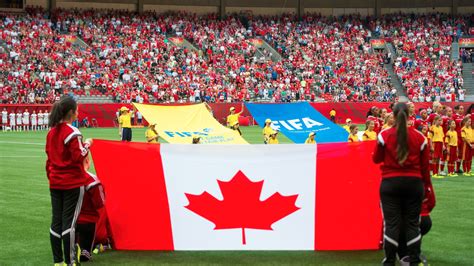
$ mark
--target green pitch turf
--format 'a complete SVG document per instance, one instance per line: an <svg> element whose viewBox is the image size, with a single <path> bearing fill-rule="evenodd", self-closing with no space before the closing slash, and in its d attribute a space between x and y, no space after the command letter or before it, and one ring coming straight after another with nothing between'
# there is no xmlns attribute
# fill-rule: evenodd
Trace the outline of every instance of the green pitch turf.
<svg viewBox="0 0 474 266"><path fill-rule="evenodd" d="M52 258L49 241L50 209L50 200L47 181L44 168L46 158L44 148L46 132L0 132L0 265L52 265ZM437 205L432 214L433 226L430 233L423 239L423 251L431 265L474 265L474 177L462 176L433 180L437 197ZM193 265L243 264L252 265L380 265L383 255L382 251L318 252L307 251L301 252L151 252L108 251L94 257L94 262L90 265L141 265L170 264ZM84 137L118 140L118 129L82 129ZM244 137L251 143L262 143L261 130L257 127L243 128ZM133 129L134 141L144 141L144 129ZM292 142L283 136L279 137L281 143Z"/></svg>

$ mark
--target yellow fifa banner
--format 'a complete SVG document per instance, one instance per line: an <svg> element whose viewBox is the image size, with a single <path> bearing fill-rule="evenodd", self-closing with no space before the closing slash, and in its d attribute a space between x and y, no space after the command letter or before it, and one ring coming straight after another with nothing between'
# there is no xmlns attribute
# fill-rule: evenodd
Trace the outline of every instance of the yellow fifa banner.
<svg viewBox="0 0 474 266"><path fill-rule="evenodd" d="M171 106L139 104L134 103L135 107L150 124L156 124L155 128L161 137L169 143L191 144L193 135L201 136L201 144L248 144L239 134L238 132L223 126L213 117L204 104L186 105Z"/></svg>

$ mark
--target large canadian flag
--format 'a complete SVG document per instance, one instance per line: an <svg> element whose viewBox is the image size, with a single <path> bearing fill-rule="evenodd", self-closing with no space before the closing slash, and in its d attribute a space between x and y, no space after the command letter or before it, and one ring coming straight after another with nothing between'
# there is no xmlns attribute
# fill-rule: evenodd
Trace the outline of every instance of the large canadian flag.
<svg viewBox="0 0 474 266"><path fill-rule="evenodd" d="M373 143L350 145L345 143L318 145L163 145L140 143L127 143L95 140L92 153L97 173L104 185L107 197L106 208L116 249L143 250L317 250L378 249L382 230L382 222L378 202L379 170L370 162L370 154L373 148Z"/></svg>

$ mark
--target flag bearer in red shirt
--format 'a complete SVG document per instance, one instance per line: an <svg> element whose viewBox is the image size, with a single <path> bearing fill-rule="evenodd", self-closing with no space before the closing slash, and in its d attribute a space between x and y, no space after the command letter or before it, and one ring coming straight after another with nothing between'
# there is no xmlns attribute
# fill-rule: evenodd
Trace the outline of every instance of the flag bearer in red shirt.
<svg viewBox="0 0 474 266"><path fill-rule="evenodd" d="M97 176L87 171L90 167L89 158L87 157L84 161L84 167L86 171L87 181L85 185L85 191L81 211L78 220L76 234L76 241L80 247L80 262L90 261L94 245L96 226L100 216L99 213L100 209L104 206L105 198L103 188L100 181Z"/></svg>
<svg viewBox="0 0 474 266"><path fill-rule="evenodd" d="M380 194L384 219L384 246L385 254L384 265L395 265L399 244L402 225L407 224L403 229L407 247L407 256L403 261L411 264L420 263L421 242L420 225L420 215L422 203L424 196L424 187L431 184L429 168L429 148L425 137L413 127L408 126L408 106L404 103L398 103L394 108L395 126L380 133L373 157L374 163L381 163L382 179L380 190Z"/></svg>
<svg viewBox="0 0 474 266"><path fill-rule="evenodd" d="M83 161L88 155L92 140L89 139L83 142L81 132L70 124L77 119L78 113L77 103L70 97L64 97L54 104L49 121L50 131L48 132L45 149L47 154L46 171L49 181L52 209L52 221L50 231L50 237L53 256L55 265L70 264L75 264L74 252L75 236L75 226L81 209L84 192L84 185L87 181L87 177L83 166Z"/></svg>

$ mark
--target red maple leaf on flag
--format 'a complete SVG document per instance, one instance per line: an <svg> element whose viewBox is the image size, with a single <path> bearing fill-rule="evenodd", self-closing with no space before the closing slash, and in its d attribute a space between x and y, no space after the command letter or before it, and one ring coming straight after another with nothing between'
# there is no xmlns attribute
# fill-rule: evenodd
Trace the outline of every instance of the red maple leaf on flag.
<svg viewBox="0 0 474 266"><path fill-rule="evenodd" d="M223 196L223 200L219 200L207 192L197 195L185 193L189 203L186 208L200 216L214 223L215 227L214 230L242 228L242 241L244 245L246 244L245 229L247 228L263 230L272 230L272 224L300 209L295 204L298 195L283 196L277 192L272 195L264 201L260 201L260 196L264 181L253 182L242 172L239 170L229 182L217 180Z"/></svg>

